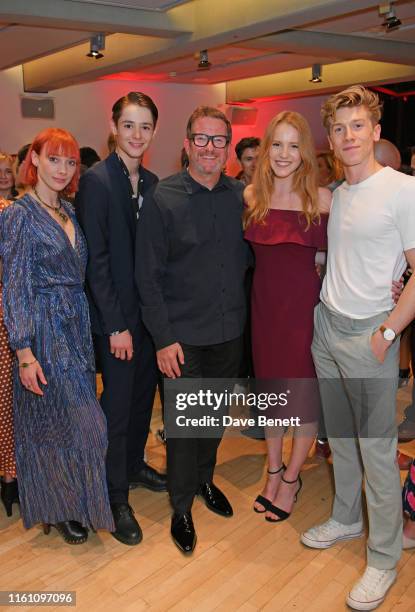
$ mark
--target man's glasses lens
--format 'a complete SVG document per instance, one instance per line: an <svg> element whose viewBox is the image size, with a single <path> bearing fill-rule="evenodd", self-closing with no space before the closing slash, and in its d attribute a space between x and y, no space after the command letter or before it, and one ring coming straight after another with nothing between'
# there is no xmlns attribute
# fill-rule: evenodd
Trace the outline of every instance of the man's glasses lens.
<svg viewBox="0 0 415 612"><path fill-rule="evenodd" d="M228 143L228 140L226 136L219 135L209 136L205 134L192 134L191 138L195 145L199 147L204 147L208 145L210 140L215 148L225 148Z"/></svg>

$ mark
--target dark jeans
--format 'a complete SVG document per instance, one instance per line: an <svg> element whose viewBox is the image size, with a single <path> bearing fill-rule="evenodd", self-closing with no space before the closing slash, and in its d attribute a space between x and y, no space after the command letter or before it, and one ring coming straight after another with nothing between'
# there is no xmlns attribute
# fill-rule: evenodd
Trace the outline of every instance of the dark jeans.
<svg viewBox="0 0 415 612"><path fill-rule="evenodd" d="M140 470L144 464L144 451L148 436L157 380L157 371L154 344L141 322L132 334L134 353L131 361L123 361L114 357L110 352L108 336L94 336L94 343L101 367L104 389L101 399L101 405L107 419L108 437L108 449L106 462L108 489L111 502L128 502L128 474Z"/></svg>
<svg viewBox="0 0 415 612"><path fill-rule="evenodd" d="M167 468L168 488L173 509L180 514L190 510L195 496L201 484L212 481L216 460L217 449L222 438L167 438ZM182 376L190 378L236 378L239 372L241 356L243 348L243 337L241 336L231 341L214 345L204 346L193 346L181 344L184 354L185 363L181 368Z"/></svg>

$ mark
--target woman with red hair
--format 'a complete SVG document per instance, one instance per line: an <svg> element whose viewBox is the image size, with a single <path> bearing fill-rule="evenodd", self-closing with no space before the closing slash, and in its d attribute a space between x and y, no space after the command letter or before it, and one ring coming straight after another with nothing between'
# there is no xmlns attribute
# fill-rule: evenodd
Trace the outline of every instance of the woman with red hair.
<svg viewBox="0 0 415 612"><path fill-rule="evenodd" d="M313 310L319 300L320 281L315 268L316 250L327 250L327 222L331 201L330 191L318 187L318 172L311 130L305 118L297 112L284 111L275 116L268 126L261 144L253 183L246 188L245 237L252 245L256 260L252 293L252 341L255 378L270 381L262 384L267 392L274 392L275 382L285 394L289 390L287 407L278 408L278 418L299 417L302 425L296 428L290 457L286 467L282 460L283 428L266 428L268 454L268 479L263 491L255 500L254 511L265 514L266 521L275 522L286 520L290 515L302 485L300 471L316 436L319 413L319 396L311 349L313 333Z"/></svg>
<svg viewBox="0 0 415 612"><path fill-rule="evenodd" d="M54 128L42 131L33 141L24 163L24 183L29 186L28 192L4 211L0 219L0 245L4 268L3 281L4 320L9 333L10 345L16 355L14 391L15 450L22 518L26 529L41 521L47 534L53 525L68 544L79 544L87 541L88 528L113 530L113 520L109 504L105 474L105 458L107 443L105 418L96 399L94 362L87 302L83 287L87 255L85 240L77 223L71 204L61 198L77 190L80 165L79 148L73 136L64 130Z"/></svg>

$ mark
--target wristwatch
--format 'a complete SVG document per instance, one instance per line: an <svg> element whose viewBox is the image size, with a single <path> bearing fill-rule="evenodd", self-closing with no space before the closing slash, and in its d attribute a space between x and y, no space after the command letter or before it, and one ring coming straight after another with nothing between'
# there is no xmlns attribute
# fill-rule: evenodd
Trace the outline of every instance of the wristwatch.
<svg viewBox="0 0 415 612"><path fill-rule="evenodd" d="M396 337L396 333L393 329L385 327L384 325L381 325L379 329L382 333L385 340L388 341L392 342L394 341Z"/></svg>

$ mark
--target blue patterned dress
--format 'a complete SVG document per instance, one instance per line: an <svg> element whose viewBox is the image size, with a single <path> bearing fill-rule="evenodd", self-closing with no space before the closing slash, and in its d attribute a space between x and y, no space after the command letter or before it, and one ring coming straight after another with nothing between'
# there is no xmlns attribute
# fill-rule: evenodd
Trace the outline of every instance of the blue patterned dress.
<svg viewBox="0 0 415 612"><path fill-rule="evenodd" d="M41 366L47 381L42 398L25 389L20 382L17 366L14 372L14 408L16 465L23 522L27 529L38 522L53 523L75 519L86 527L114 531L114 524L108 498L105 471L107 436L105 417L95 396L95 369L87 301L83 289L84 276L87 257L86 243L69 203L62 203L75 226L75 249L59 224L30 195L25 195L2 213L0 220L0 255L3 259L4 270L3 277L4 318L13 350L30 347Z"/></svg>

